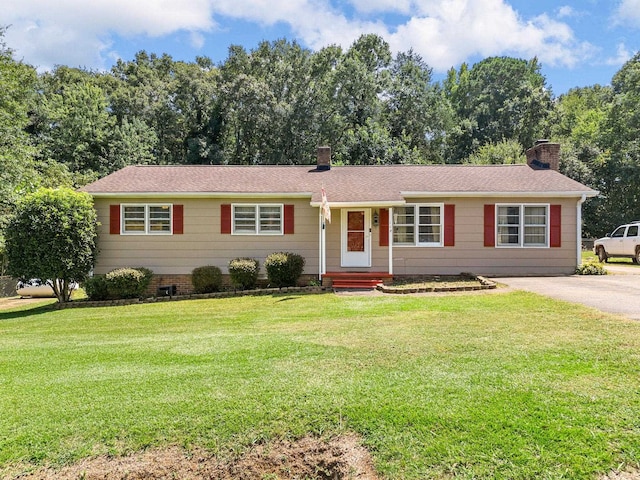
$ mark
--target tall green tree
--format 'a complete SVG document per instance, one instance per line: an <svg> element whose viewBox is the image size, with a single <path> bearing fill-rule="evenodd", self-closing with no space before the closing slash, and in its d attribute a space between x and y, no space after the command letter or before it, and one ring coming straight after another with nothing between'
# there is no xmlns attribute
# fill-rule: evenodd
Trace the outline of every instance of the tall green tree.
<svg viewBox="0 0 640 480"><path fill-rule="evenodd" d="M43 96L40 109L40 119L41 127L39 140L43 148L43 155L67 166L72 172L94 172L102 176L113 171L109 164L108 154L109 145L115 124L115 118L110 114L108 100L103 89L94 84L88 72L83 81L67 84L58 91L47 91Z"/></svg>
<svg viewBox="0 0 640 480"><path fill-rule="evenodd" d="M571 178L598 190L602 188L597 173L605 157L603 138L607 116L613 96L612 88L595 85L588 87L574 88L559 97L555 103L555 109L551 126L553 139L562 144L560 163L560 171ZM598 197L587 200L583 208L583 235L588 237L601 236L608 227L603 223L602 209L604 198Z"/></svg>
<svg viewBox="0 0 640 480"><path fill-rule="evenodd" d="M13 58L13 52L4 41L5 27L0 27L0 262L2 262L4 247L3 232L7 217L13 210L17 199L20 195L29 190L31 185L37 181L37 175L34 168L34 158L36 151L32 144L28 131L30 124L30 112L33 107L33 102L37 78L35 70L30 66L18 61Z"/></svg>
<svg viewBox="0 0 640 480"><path fill-rule="evenodd" d="M221 66L220 85L220 109L225 157L229 163L266 163L275 164L310 163L322 135L332 131L325 126L332 121L329 112L328 77L337 60L334 55L340 51L333 48L324 49L314 54L295 43L279 40L275 42L263 42L251 53L238 46L231 47L227 61Z"/></svg>
<svg viewBox="0 0 640 480"><path fill-rule="evenodd" d="M195 63L175 62L175 94L173 98L173 104L182 117L184 128L183 148L184 152L183 162L189 164L216 164L222 162L222 155L220 147L221 125L219 102L220 91L219 84L219 71L208 57L197 57Z"/></svg>
<svg viewBox="0 0 640 480"><path fill-rule="evenodd" d="M386 151L380 149L381 145L372 145L380 139L392 136L388 123L383 120L384 106L381 96L389 88L389 69L392 59L390 48L387 42L377 35L369 34L358 38L340 59L333 74L330 88L333 93L332 108L339 127L336 133L340 136L331 139L331 144L336 146L335 155L337 161L347 164L359 164L388 163Z"/></svg>
<svg viewBox="0 0 640 480"><path fill-rule="evenodd" d="M528 61L509 57L491 57L477 63L470 69L464 64L459 72L451 71L445 83L445 91L457 115L458 127L450 137L451 162L459 162L466 158L482 145L501 142L503 140L515 140L526 148L532 145L537 138L547 137L549 133L548 119L552 109L551 93L546 86L546 79L540 72L540 66L536 58Z"/></svg>
<svg viewBox="0 0 640 480"><path fill-rule="evenodd" d="M93 267L96 253L97 218L90 195L67 189L40 189L20 200L15 213L11 218L6 229L6 248L9 274L21 278L38 278L50 280L59 302L69 302L73 283L83 281Z"/></svg>
<svg viewBox="0 0 640 480"><path fill-rule="evenodd" d="M130 123L136 118L145 123L155 132L157 143L154 153L158 164L185 164L186 150L185 141L188 136L188 128L185 123L184 116L176 106L175 101L177 96L178 82L176 78L176 65L171 56L166 54L159 56L142 51L137 53L132 61L119 60L112 68L111 73L118 81L117 87L110 95L110 107L117 120L117 125L122 125L126 118Z"/></svg>
<svg viewBox="0 0 640 480"><path fill-rule="evenodd" d="M630 59L612 78L613 98L606 117L602 142L605 152L601 160L594 168L598 181L598 187L601 192L602 200L598 214L603 220L603 230L609 231L618 224L640 219L640 107L640 51Z"/></svg>
<svg viewBox="0 0 640 480"><path fill-rule="evenodd" d="M398 53L391 64L389 86L384 95L384 103L386 111L386 115L392 137L403 142L408 149L414 150L417 154L420 162L433 163L444 163L446 133L451 128L452 112L447 108L448 104L444 100L437 84L432 83L432 70L417 53L411 51Z"/></svg>

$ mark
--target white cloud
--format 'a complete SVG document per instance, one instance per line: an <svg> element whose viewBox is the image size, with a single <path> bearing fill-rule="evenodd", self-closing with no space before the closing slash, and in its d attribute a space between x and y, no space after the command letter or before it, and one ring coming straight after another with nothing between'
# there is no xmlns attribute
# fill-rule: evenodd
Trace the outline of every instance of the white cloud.
<svg viewBox="0 0 640 480"><path fill-rule="evenodd" d="M622 66L625 63L631 58L633 54L629 51L624 43L617 44L616 52L616 56L608 58L605 62L606 65L618 67Z"/></svg>
<svg viewBox="0 0 640 480"><path fill-rule="evenodd" d="M640 0L622 0L619 5L614 14L614 23L628 25L635 27L640 27Z"/></svg>
<svg viewBox="0 0 640 480"><path fill-rule="evenodd" d="M199 32L191 32L190 37L190 43L193 48L198 50L203 48L205 44L206 40L204 36L204 35Z"/></svg>
<svg viewBox="0 0 640 480"><path fill-rule="evenodd" d="M346 48L363 33L377 33L389 41L394 51L405 51L413 47L435 71L444 71L474 56L511 55L528 58L536 56L545 64L571 66L588 56L592 47L587 43L579 43L568 25L545 15L525 20L509 5L508 0L349 0L352 8L346 13L333 0L101 0L58 0L4 0L3 23L12 24L6 36L7 43L16 50L17 56L44 69L50 68L56 63L100 68L117 55L112 46L112 35L157 37L183 32L188 32L191 46L196 49L204 48L206 34L224 26L225 19L236 19L264 25L286 24L301 43L315 49L331 44L338 44ZM397 13L410 19L400 24L390 24L386 13L397 19ZM640 0L624 0L623 5L639 4ZM567 6L559 9L568 15Z"/></svg>
<svg viewBox="0 0 640 480"><path fill-rule="evenodd" d="M566 5L560 7L557 14L558 18L564 18L573 16L575 13L574 9L570 6Z"/></svg>
<svg viewBox="0 0 640 480"><path fill-rule="evenodd" d="M209 31L214 25L209 0L186 0L164 1L159 5L157 0L93 0L89 2L82 0L63 0L56 2L45 0L5 0L2 22L11 25L6 35L7 42L16 52L16 56L44 70L52 68L56 64L104 68L105 59L115 56L110 50L110 35L114 33L124 36L142 35L161 36L181 30L194 31Z"/></svg>
<svg viewBox="0 0 640 480"><path fill-rule="evenodd" d="M350 2L354 7L354 8L360 12L368 13L375 12L395 12L405 14L409 14L412 10L412 0L351 0Z"/></svg>
<svg viewBox="0 0 640 480"><path fill-rule="evenodd" d="M428 16L415 17L405 24L399 27L391 37L391 42L395 49L402 50L412 47L437 71L443 71L473 56L511 55L529 57L537 56L544 64L555 65L573 66L587 55L590 49L589 44L581 44L577 42L569 26L544 15L526 21L521 18L514 9L502 0L444 0L439 2L433 2Z"/></svg>

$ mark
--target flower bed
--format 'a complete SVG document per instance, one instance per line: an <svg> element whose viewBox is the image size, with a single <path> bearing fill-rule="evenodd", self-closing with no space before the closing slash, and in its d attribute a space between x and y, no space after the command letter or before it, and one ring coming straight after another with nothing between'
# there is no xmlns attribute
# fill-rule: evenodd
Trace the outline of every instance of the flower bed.
<svg viewBox="0 0 640 480"><path fill-rule="evenodd" d="M416 293L443 292L466 291L470 291L494 289L498 286L493 282L483 277L470 274L462 274L455 276L425 276L396 278L390 284L386 284L378 287L379 290L385 293L401 294Z"/></svg>

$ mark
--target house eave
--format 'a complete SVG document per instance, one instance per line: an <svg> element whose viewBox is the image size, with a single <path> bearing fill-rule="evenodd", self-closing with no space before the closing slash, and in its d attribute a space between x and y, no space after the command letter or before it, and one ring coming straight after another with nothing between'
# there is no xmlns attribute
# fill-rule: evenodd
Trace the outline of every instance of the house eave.
<svg viewBox="0 0 640 480"><path fill-rule="evenodd" d="M229 198L233 199L254 198L263 198L267 199L282 198L311 198L312 192L270 192L272 193L256 192L86 192L95 198L188 198Z"/></svg>
<svg viewBox="0 0 640 480"><path fill-rule="evenodd" d="M505 198L509 197L532 198L548 197L551 198L578 198L583 196L588 197L594 197L598 195L599 191L590 190L588 191L551 191L501 192L476 191L462 192L437 192L415 191L401 191L400 193L404 198L426 197L433 198L448 197L446 198L455 197L473 198L478 197L492 197Z"/></svg>
<svg viewBox="0 0 640 480"><path fill-rule="evenodd" d="M329 201L330 208L381 208L402 206L407 203L404 201L370 201L362 202L364 201L356 202L337 202ZM310 205L312 207L321 207L321 202L311 202Z"/></svg>

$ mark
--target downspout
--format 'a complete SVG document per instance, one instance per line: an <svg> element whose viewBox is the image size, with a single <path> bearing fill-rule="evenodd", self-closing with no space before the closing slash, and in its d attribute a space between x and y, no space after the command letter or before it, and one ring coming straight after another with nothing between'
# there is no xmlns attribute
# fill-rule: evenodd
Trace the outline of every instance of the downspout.
<svg viewBox="0 0 640 480"><path fill-rule="evenodd" d="M324 230L322 210L320 206L319 213L319 250L318 273L318 277L320 282L322 282L323 268L323 246L324 248L323 235Z"/></svg>
<svg viewBox="0 0 640 480"><path fill-rule="evenodd" d="M388 269L388 273L393 276L393 207L389 207L388 236L388 260L389 264Z"/></svg>
<svg viewBox="0 0 640 480"><path fill-rule="evenodd" d="M577 242L576 240L577 250L577 255L576 259L577 261L576 265L579 266L582 264L582 205L586 199L586 195L583 194L577 203L576 228L576 234Z"/></svg>

